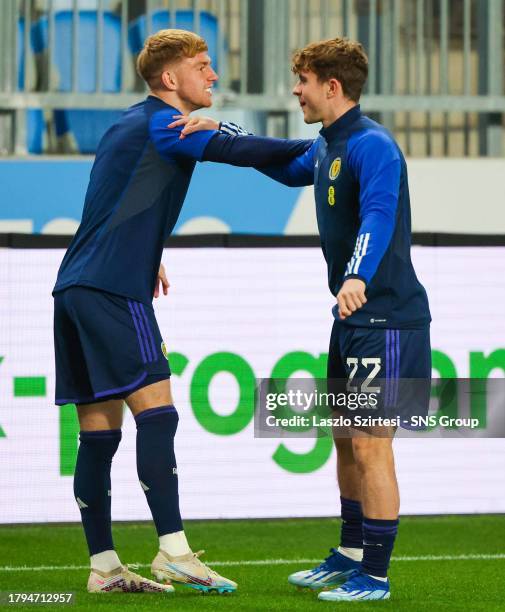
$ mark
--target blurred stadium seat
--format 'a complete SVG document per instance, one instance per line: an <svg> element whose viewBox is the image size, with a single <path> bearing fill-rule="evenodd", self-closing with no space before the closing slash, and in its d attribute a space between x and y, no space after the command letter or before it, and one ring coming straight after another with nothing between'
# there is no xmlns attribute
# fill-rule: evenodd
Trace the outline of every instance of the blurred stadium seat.
<svg viewBox="0 0 505 612"><path fill-rule="evenodd" d="M78 43L77 47L78 65L77 91L84 93L99 91L110 93L120 92L121 87L121 25L119 17L110 12L103 12L103 49L101 75L101 82L97 84L98 13L94 11L78 11ZM75 139L77 150L82 153L94 153L103 134L114 122L120 114L121 110L54 110L54 119L56 135L60 139L68 133L72 134ZM55 78L54 87L59 92L72 92L72 47L73 13L69 11L61 11L54 14L55 30L54 34L55 38L53 52L50 57L54 70ZM47 16L42 16L32 27L32 46L36 54L48 53L49 24Z"/></svg>
<svg viewBox="0 0 505 612"><path fill-rule="evenodd" d="M78 91L91 93L97 90L96 54L97 50L98 16L97 11L78 11ZM110 12L103 12L103 44L102 77L99 89L105 92L115 92L119 91L121 84L120 23L120 18ZM69 11L55 12L55 45L51 59L57 71L57 91L67 92L72 91L72 37L73 13ZM32 27L32 44L35 53L42 53L47 51L48 45L48 17L44 15Z"/></svg>

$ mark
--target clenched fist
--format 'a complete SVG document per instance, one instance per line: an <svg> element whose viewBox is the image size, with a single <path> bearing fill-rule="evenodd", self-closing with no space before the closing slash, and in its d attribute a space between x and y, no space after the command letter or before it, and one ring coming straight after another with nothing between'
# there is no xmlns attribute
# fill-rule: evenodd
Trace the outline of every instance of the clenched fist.
<svg viewBox="0 0 505 612"><path fill-rule="evenodd" d="M339 318L342 320L350 316L367 302L365 295L366 283L359 279L353 278L345 281L342 286L336 297L339 309Z"/></svg>

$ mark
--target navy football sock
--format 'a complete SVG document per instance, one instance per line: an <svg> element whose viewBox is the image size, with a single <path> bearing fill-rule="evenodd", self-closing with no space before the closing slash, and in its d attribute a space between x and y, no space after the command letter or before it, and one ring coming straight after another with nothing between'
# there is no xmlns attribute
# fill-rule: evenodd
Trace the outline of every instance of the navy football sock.
<svg viewBox="0 0 505 612"><path fill-rule="evenodd" d="M82 521L89 550L90 556L104 551L113 549L111 526L111 476L110 478L112 460L121 440L121 429L114 430L86 431L80 431L80 441L74 477L74 495L80 509Z"/></svg>
<svg viewBox="0 0 505 612"><path fill-rule="evenodd" d="M347 548L363 548L363 516L360 502L346 498L341 496L341 516L342 520L341 529L341 537L340 546Z"/></svg>
<svg viewBox="0 0 505 612"><path fill-rule="evenodd" d="M364 552L362 564L362 571L367 574L379 577L387 577L387 572L392 552L398 529L399 520L391 520L371 519L364 517L363 522L363 538Z"/></svg>
<svg viewBox="0 0 505 612"><path fill-rule="evenodd" d="M159 536L183 530L179 507L177 467L174 450L174 439L178 422L178 415L174 406L164 406L144 411L135 417L137 428L137 470L139 479L147 499L157 531Z"/></svg>

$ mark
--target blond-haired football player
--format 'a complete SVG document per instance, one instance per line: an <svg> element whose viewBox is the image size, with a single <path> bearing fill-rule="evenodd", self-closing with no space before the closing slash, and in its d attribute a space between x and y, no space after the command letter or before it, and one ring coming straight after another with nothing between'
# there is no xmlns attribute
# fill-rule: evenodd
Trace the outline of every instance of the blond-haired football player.
<svg viewBox="0 0 505 612"><path fill-rule="evenodd" d="M159 536L159 551L151 566L157 579L185 585L203 591L231 592L237 588L236 583L216 573L200 561L187 542L179 509L177 465L173 446L179 416L174 406L164 345L152 305L152 297L159 295L160 281L166 294L167 283L161 260L164 243L176 224L197 161L217 161L242 166L260 166L288 161L303 152L310 143L259 138L241 138L214 128L181 139L181 129L167 129L174 119L212 104L212 89L218 77L212 67L205 40L191 32L167 29L148 37L137 61L138 71L150 89L148 97L125 111L119 121L108 130L99 144L87 191L81 224L62 262L53 292L55 305L56 404L76 403L80 427L80 441L74 479L74 494L80 511L91 560L91 572L87 588L92 592L170 591L174 588L143 579L122 564L113 544L111 529L111 463L120 443L124 401L128 405L137 425L137 472Z"/></svg>

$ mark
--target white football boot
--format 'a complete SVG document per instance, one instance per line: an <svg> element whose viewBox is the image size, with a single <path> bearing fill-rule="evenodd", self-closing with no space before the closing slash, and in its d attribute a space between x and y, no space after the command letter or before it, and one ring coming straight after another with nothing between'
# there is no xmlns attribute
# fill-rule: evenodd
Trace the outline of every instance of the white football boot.
<svg viewBox="0 0 505 612"><path fill-rule="evenodd" d="M170 593L174 592L174 588L169 584L161 584L149 579L143 577L131 571L127 565L123 565L109 572L102 572L92 568L88 581L87 588L88 592L93 593L119 592L130 593Z"/></svg>
<svg viewBox="0 0 505 612"><path fill-rule="evenodd" d="M205 593L216 592L220 594L234 592L237 588L237 584L229 579L223 577L200 561L199 558L204 551L200 551L196 553L191 552L187 554L173 557L164 551L160 550L152 563L151 569L154 576L160 581L168 580L170 582L180 584L195 589L199 590Z"/></svg>

